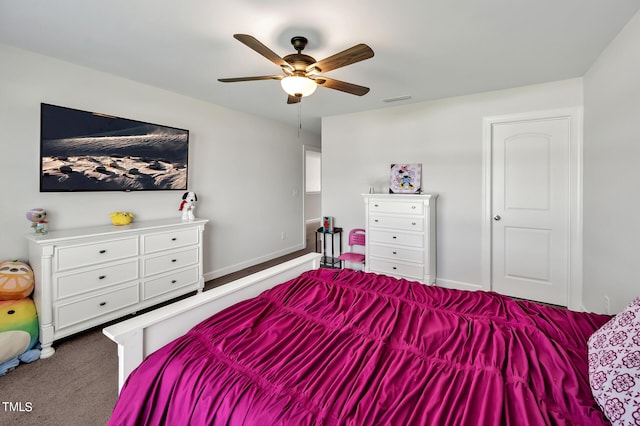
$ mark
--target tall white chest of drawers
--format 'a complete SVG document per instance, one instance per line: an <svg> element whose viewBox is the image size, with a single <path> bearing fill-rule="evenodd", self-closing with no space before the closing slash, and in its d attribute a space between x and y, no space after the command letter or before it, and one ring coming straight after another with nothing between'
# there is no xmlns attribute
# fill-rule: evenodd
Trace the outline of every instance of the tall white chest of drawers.
<svg viewBox="0 0 640 426"><path fill-rule="evenodd" d="M436 194L364 194L366 218L366 256L365 271L379 273L421 282L434 286L436 279Z"/></svg>
<svg viewBox="0 0 640 426"><path fill-rule="evenodd" d="M184 222L178 217L164 220L142 221L123 226L103 226L56 231L50 232L46 235L28 235L29 259L35 278L34 301L36 305L40 327L41 357L46 358L54 354L52 343L59 339L193 291L202 291L204 284L202 257L204 227L208 220L202 219Z"/></svg>

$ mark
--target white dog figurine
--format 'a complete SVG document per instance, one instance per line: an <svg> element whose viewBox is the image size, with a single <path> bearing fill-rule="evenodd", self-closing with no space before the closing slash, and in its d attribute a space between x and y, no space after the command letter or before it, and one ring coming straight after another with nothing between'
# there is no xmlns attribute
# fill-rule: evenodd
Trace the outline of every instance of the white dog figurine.
<svg viewBox="0 0 640 426"><path fill-rule="evenodd" d="M186 192L182 197L182 201L178 210L182 212L182 221L190 221L195 219L194 213L195 207L197 201L197 197L195 192Z"/></svg>

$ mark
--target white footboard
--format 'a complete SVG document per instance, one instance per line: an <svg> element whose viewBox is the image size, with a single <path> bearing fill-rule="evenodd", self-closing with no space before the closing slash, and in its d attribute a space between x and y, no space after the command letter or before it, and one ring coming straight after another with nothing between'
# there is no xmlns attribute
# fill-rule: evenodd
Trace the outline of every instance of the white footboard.
<svg viewBox="0 0 640 426"><path fill-rule="evenodd" d="M242 300L249 299L274 286L296 277L305 271L319 268L321 254L310 253L224 285L195 295L136 317L108 327L103 330L104 334L118 344L119 370L119 389L121 389L128 375L150 354L185 333L195 325L217 312Z"/></svg>

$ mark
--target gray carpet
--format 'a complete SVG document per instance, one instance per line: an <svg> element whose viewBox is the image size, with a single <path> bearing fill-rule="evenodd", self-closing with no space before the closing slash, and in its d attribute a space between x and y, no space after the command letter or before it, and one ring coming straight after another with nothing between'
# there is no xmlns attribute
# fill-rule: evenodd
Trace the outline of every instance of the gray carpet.
<svg viewBox="0 0 640 426"><path fill-rule="evenodd" d="M102 328L98 328L55 343L56 352L53 357L39 360L29 364L22 364L5 376L0 377L0 399L3 403L0 409L0 425L105 425L117 398L117 349L115 344L102 335ZM11 407L4 402L11 402L18 411L11 411ZM21 403L21 407L17 407L15 403ZM28 412L29 404L32 408Z"/></svg>
<svg viewBox="0 0 640 426"><path fill-rule="evenodd" d="M0 425L77 426L105 425L117 400L117 346L102 334L103 325L96 328L59 341L54 344L56 351L52 357L21 365L0 378ZM313 238L315 234L308 231L308 248L206 283L204 291L314 250Z"/></svg>

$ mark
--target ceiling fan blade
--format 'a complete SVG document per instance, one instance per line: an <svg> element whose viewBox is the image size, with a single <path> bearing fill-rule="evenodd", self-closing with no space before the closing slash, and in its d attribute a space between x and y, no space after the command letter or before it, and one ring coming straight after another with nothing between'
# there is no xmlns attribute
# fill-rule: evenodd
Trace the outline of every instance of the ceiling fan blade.
<svg viewBox="0 0 640 426"><path fill-rule="evenodd" d="M373 50L365 44L358 44L348 49L333 55L308 66L307 68L307 72L315 71L323 73L368 59L374 56Z"/></svg>
<svg viewBox="0 0 640 426"><path fill-rule="evenodd" d="M250 35L242 34L234 34L233 37L255 51L271 61L282 68L287 70L294 71L294 69L291 65L278 55L254 37Z"/></svg>
<svg viewBox="0 0 640 426"><path fill-rule="evenodd" d="M293 104L301 102L301 98L300 96L296 96L288 95L287 104Z"/></svg>
<svg viewBox="0 0 640 426"><path fill-rule="evenodd" d="M366 87L329 78L325 77L319 77L314 79L317 84L321 87L329 88L355 95L360 96L367 94L371 90L367 87Z"/></svg>
<svg viewBox="0 0 640 426"><path fill-rule="evenodd" d="M223 82L240 82L244 81L267 80L281 80L284 76L273 75L271 76L260 76L248 77L226 78L222 78L218 79L218 81Z"/></svg>

